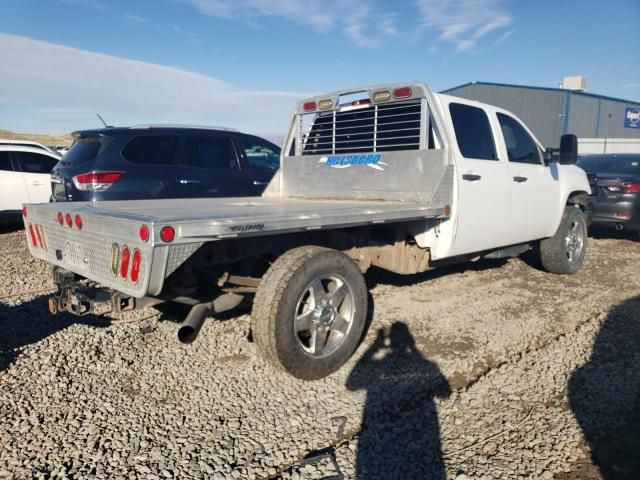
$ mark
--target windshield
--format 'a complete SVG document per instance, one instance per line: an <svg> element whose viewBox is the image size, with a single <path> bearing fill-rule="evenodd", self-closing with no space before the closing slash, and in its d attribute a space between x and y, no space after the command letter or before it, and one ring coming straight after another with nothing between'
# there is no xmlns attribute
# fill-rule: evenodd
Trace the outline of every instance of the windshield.
<svg viewBox="0 0 640 480"><path fill-rule="evenodd" d="M589 173L595 173L616 174L631 175L635 174L640 175L640 155L625 155L621 156L611 155L598 155L583 157L577 162L579 166Z"/></svg>

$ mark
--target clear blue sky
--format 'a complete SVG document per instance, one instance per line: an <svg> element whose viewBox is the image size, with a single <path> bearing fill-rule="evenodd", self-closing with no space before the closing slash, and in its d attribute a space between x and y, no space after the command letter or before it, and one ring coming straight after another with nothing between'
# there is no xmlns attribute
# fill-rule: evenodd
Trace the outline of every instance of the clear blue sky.
<svg viewBox="0 0 640 480"><path fill-rule="evenodd" d="M177 0L0 0L0 128L18 131L57 133L98 126L94 111L100 111L112 124L123 125L146 121L169 121L229 125L259 134L285 132L294 102L306 95L358 85L423 79L437 91L474 80L556 87L564 75L587 75L589 92L633 100L640 100L640 4L639 0L581 1L457 0Z"/></svg>

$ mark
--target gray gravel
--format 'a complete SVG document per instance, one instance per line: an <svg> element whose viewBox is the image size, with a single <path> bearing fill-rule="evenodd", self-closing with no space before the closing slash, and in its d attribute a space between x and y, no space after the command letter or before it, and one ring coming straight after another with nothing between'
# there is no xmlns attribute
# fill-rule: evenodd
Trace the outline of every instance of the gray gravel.
<svg viewBox="0 0 640 480"><path fill-rule="evenodd" d="M592 239L585 268L572 278L546 274L517 259L501 262L483 262L428 273L411 279L380 273L368 275L375 304L372 326L356 355L342 370L322 381L305 383L276 371L261 361L248 337L250 320L246 314L230 320L207 322L197 342L187 347L176 342L176 324L153 310L113 318L49 316L43 291L51 287L49 267L27 255L22 231L0 235L0 249L4 258L0 280L0 478L251 478L322 479L339 472L350 478L432 478L469 479L566 478L601 478L591 464L590 449L606 460L600 463L624 474L626 455L612 456L600 447L610 433L623 431L638 401L640 346L640 302L640 243L627 239Z"/></svg>

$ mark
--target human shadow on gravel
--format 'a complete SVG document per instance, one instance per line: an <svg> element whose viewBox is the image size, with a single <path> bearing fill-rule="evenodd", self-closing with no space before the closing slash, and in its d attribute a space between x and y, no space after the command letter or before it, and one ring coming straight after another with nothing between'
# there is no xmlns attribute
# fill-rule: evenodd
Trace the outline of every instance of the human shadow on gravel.
<svg viewBox="0 0 640 480"><path fill-rule="evenodd" d="M574 371L568 383L570 405L580 425L591 452L592 462L599 470L603 480L638 480L640 470L640 297L635 297L612 309L597 335L589 361Z"/></svg>
<svg viewBox="0 0 640 480"><path fill-rule="evenodd" d="M364 409L362 429L358 441L356 479L405 479L420 478L438 480L446 478L443 460L437 409L434 398L446 398L452 393L449 384L437 365L423 357L416 347L415 341L406 324L396 321L387 332L380 329L374 342L350 373L346 385L349 390L366 390L367 396Z"/></svg>
<svg viewBox="0 0 640 480"><path fill-rule="evenodd" d="M79 323L96 327L106 327L111 323L107 320L97 316L90 315L79 317L66 313L61 313L55 316L48 313L47 296L37 296L31 300L13 306L0 301L0 372L4 371L19 357L21 349L26 346L37 342L75 323Z"/></svg>

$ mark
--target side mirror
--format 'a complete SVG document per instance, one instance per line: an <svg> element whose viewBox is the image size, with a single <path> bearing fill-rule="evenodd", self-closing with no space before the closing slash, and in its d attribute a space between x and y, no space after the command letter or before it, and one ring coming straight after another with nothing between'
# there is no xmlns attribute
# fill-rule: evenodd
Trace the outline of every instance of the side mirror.
<svg viewBox="0 0 640 480"><path fill-rule="evenodd" d="M567 165L572 164L576 164L577 160L578 144L576 135L571 134L561 136L559 163Z"/></svg>

